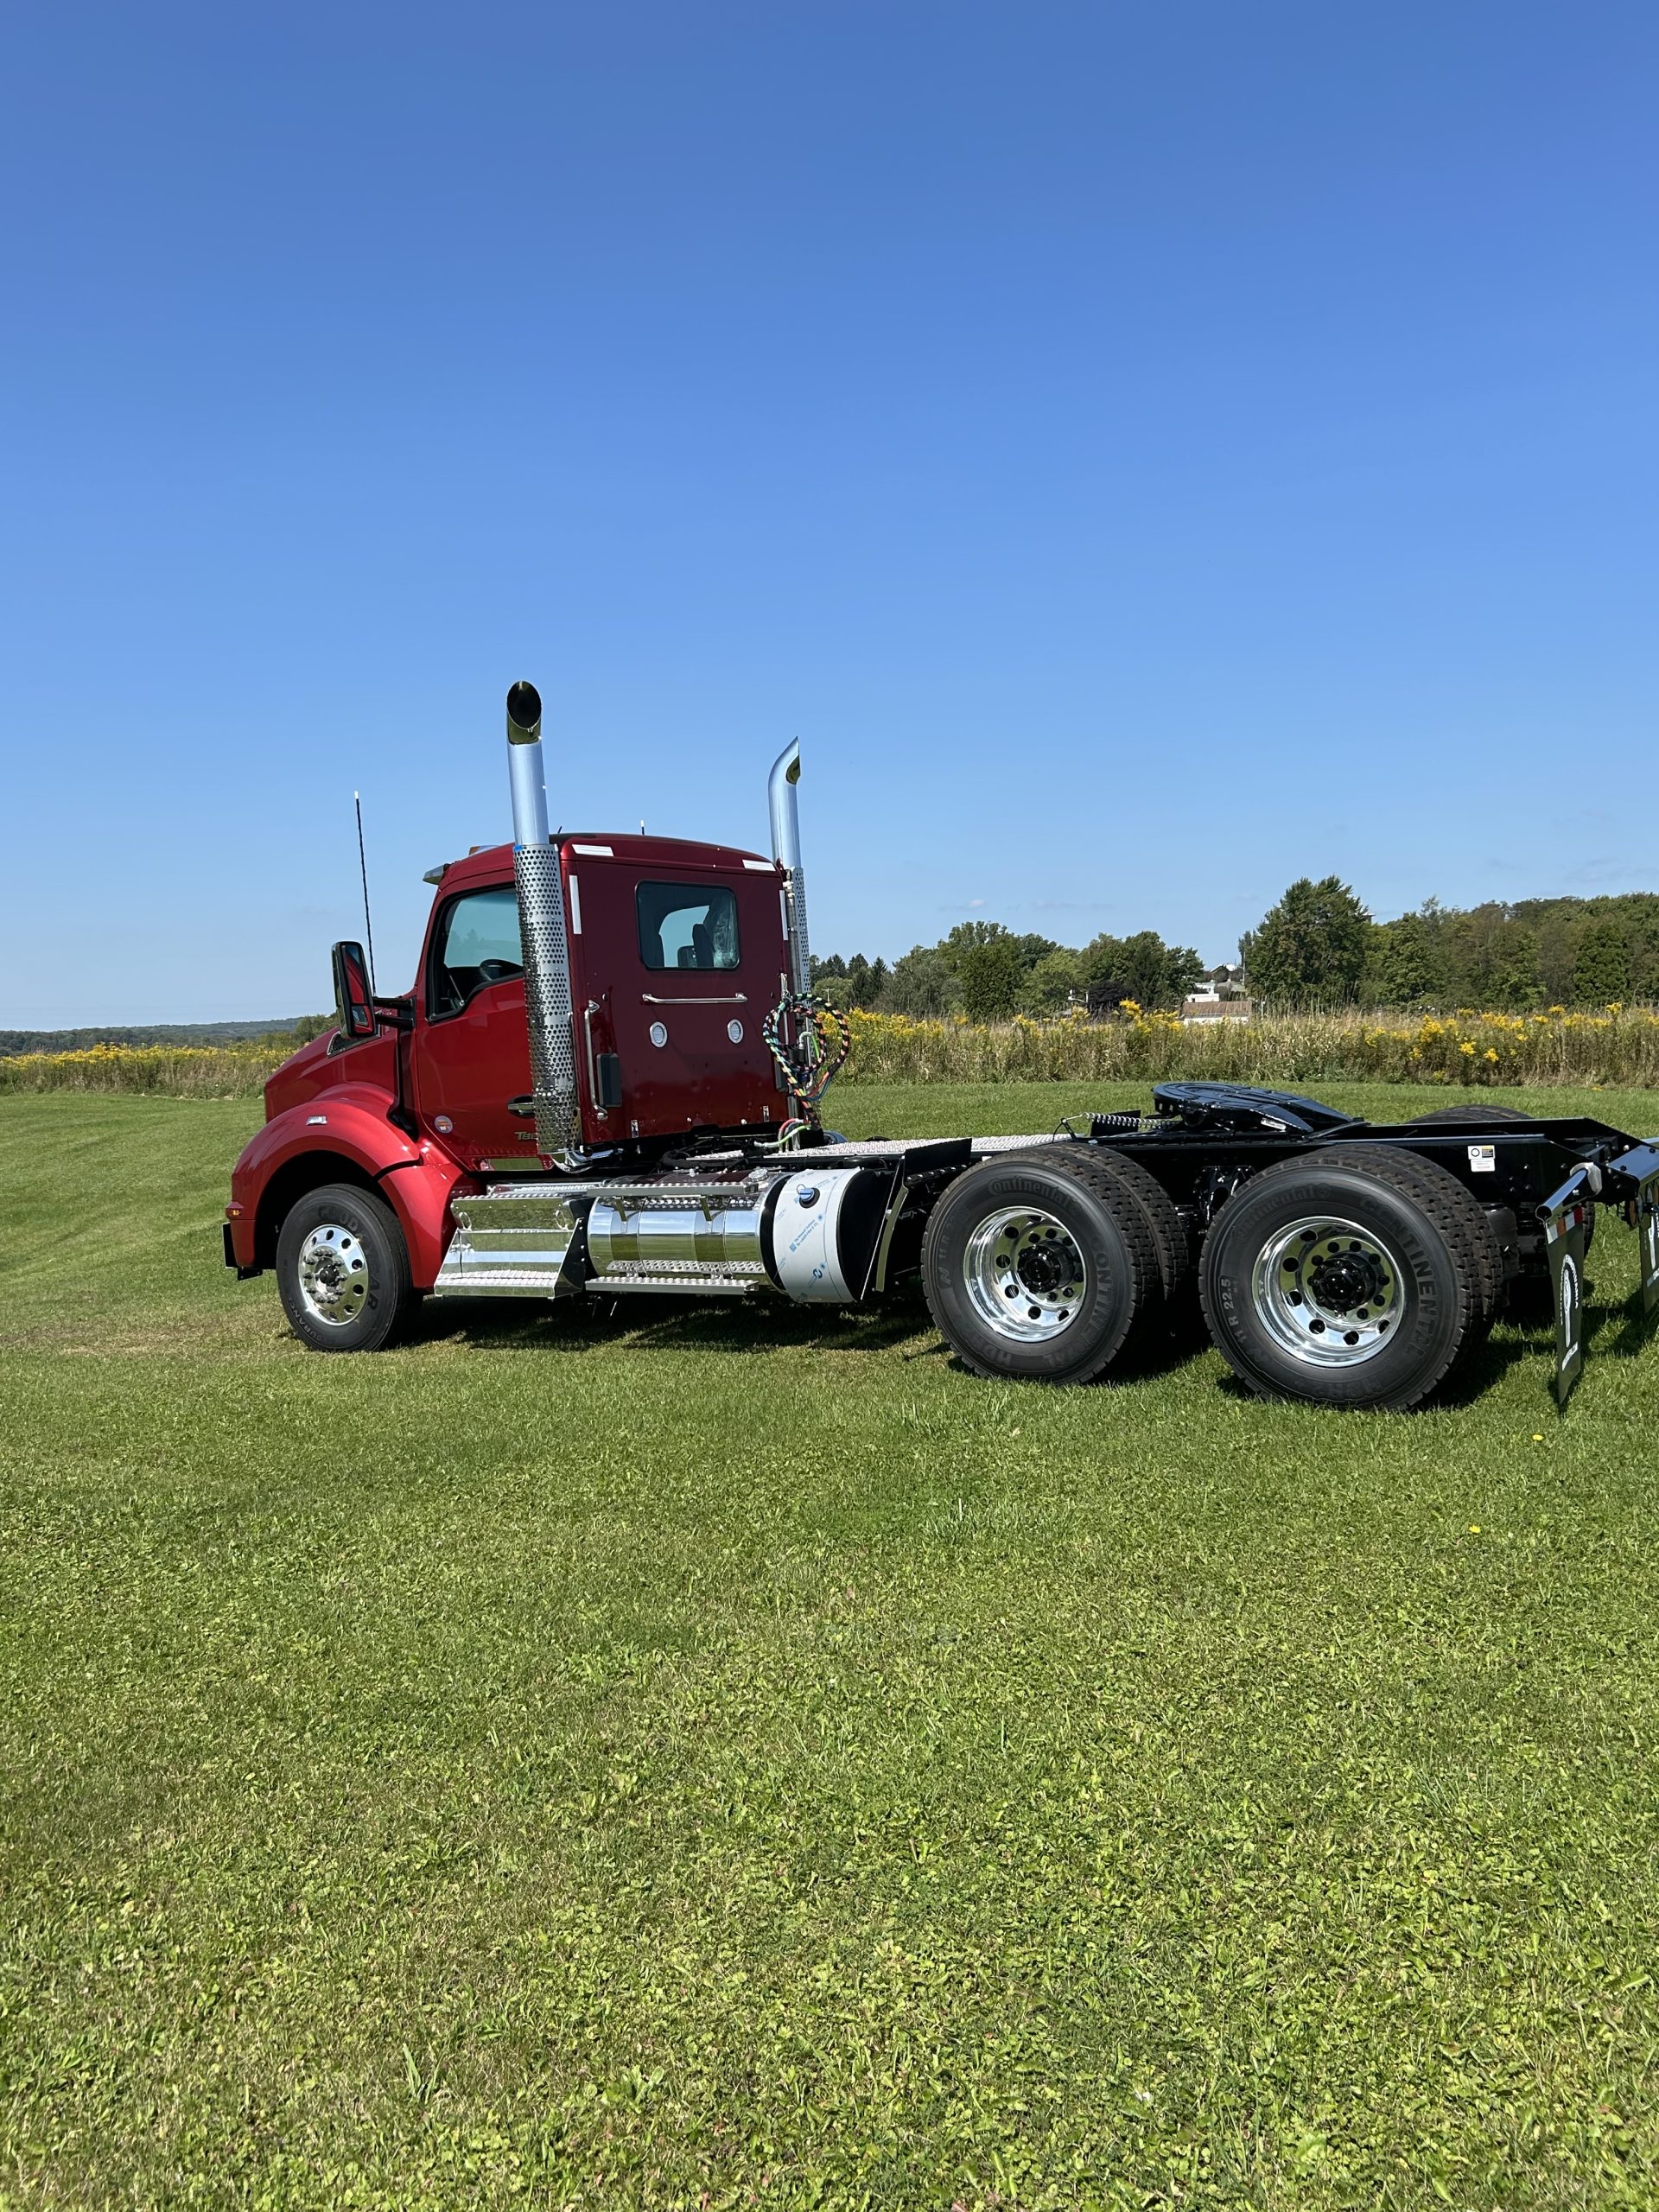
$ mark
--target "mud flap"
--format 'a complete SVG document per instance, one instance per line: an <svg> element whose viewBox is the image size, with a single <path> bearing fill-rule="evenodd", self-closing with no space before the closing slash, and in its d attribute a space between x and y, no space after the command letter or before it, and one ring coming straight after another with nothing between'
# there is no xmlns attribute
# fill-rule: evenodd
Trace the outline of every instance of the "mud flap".
<svg viewBox="0 0 1659 2212"><path fill-rule="evenodd" d="M1632 1205L1632 1223L1638 1237L1642 1308L1644 1317L1650 1318L1659 1307L1659 1164L1642 1182Z"/></svg>
<svg viewBox="0 0 1659 2212"><path fill-rule="evenodd" d="M1607 1176L1611 1196L1621 1200L1624 1218L1637 1235L1641 1306L1643 1319L1650 1319L1659 1308L1659 1139L1634 1144L1609 1164Z"/></svg>
<svg viewBox="0 0 1659 2212"><path fill-rule="evenodd" d="M1559 1407L1564 1408L1582 1371L1584 1358L1585 1259L1588 1214L1587 1177L1580 1168L1538 1211L1544 1225L1554 1300L1555 1364L1554 1387Z"/></svg>

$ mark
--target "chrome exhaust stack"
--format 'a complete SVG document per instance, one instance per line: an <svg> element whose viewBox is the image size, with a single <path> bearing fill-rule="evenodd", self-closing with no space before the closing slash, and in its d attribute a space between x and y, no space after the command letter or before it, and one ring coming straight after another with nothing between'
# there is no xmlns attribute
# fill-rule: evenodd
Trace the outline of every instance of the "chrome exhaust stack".
<svg viewBox="0 0 1659 2212"><path fill-rule="evenodd" d="M558 854L550 842L541 740L542 702L533 684L519 681L507 693L506 716L513 823L515 887L518 908L537 1152L557 1160L579 1145L581 1134L576 1086L571 982Z"/></svg>
<svg viewBox="0 0 1659 2212"><path fill-rule="evenodd" d="M793 740L774 763L768 779L768 796L773 856L784 870L792 989L803 997L811 990L811 976L798 815L798 786L801 771L799 742Z"/></svg>

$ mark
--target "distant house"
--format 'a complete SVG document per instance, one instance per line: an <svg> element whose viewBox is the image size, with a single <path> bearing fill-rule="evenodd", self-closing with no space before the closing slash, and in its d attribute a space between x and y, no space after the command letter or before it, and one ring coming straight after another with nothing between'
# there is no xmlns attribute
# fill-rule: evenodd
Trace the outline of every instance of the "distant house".
<svg viewBox="0 0 1659 2212"><path fill-rule="evenodd" d="M1211 972L1206 986L1184 999L1180 1017L1185 1026L1220 1021L1247 1021L1251 1018L1252 1003L1246 993L1242 969L1221 965Z"/></svg>

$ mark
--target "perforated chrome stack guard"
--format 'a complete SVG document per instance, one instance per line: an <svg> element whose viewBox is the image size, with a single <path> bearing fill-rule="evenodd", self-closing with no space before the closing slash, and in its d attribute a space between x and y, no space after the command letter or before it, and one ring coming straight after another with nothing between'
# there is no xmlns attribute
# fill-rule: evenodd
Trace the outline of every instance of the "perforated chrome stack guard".
<svg viewBox="0 0 1659 2212"><path fill-rule="evenodd" d="M524 976L527 1024L537 1150L544 1157L558 1159L579 1142L581 1135L577 1096L571 983L557 849L544 843L515 848L514 868Z"/></svg>
<svg viewBox="0 0 1659 2212"><path fill-rule="evenodd" d="M549 839L541 741L542 702L535 686L523 681L512 686L506 702L509 768L513 817L515 887L518 911L537 1147L542 1156L558 1160L579 1143L581 1132L577 1092L571 984L558 855Z"/></svg>

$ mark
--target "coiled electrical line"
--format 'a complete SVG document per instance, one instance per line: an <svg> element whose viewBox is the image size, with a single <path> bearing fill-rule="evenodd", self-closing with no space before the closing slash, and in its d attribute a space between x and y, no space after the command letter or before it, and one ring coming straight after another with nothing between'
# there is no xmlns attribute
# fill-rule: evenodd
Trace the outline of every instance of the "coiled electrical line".
<svg viewBox="0 0 1659 2212"><path fill-rule="evenodd" d="M817 994L787 994L765 1018L760 1033L780 1071L786 1088L808 1120L816 1122L818 1104L850 1053L852 1043L850 1022L843 1009ZM797 1065L782 1037L785 1020L792 1020L808 1049L804 1065Z"/></svg>

